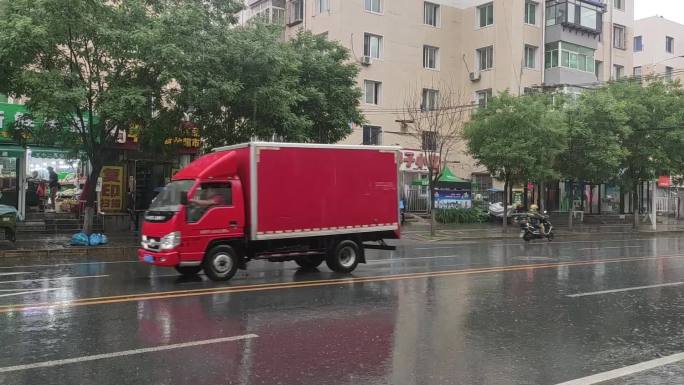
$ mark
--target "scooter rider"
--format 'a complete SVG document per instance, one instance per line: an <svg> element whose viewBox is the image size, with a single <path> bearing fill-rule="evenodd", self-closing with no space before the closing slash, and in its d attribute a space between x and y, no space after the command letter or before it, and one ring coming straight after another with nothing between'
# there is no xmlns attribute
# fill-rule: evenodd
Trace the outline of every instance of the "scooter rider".
<svg viewBox="0 0 684 385"><path fill-rule="evenodd" d="M546 234L545 224L546 218L543 214L539 213L539 208L537 204L532 204L528 213L528 215L531 220L533 225L538 226L541 234Z"/></svg>

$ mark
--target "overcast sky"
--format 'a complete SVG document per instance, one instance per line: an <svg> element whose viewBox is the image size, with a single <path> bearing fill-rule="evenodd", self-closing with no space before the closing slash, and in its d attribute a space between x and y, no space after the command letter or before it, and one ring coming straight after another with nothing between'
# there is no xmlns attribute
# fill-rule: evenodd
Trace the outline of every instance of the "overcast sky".
<svg viewBox="0 0 684 385"><path fill-rule="evenodd" d="M638 19L656 15L663 16L668 19L684 24L684 0L635 0L635 18Z"/></svg>

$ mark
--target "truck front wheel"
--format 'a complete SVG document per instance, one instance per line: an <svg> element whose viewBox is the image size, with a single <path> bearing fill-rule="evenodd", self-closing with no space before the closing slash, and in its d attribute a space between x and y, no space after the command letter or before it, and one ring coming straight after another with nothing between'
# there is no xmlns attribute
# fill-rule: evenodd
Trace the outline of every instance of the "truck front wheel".
<svg viewBox="0 0 684 385"><path fill-rule="evenodd" d="M212 281L226 281L231 279L235 274L239 266L239 259L235 251L231 246L225 245L221 245L210 250L205 256L202 266L205 273Z"/></svg>
<svg viewBox="0 0 684 385"><path fill-rule="evenodd" d="M326 256L326 265L332 270L339 273L351 273L358 266L360 255L360 250L359 246L356 242L349 240L345 240L338 243L333 251Z"/></svg>

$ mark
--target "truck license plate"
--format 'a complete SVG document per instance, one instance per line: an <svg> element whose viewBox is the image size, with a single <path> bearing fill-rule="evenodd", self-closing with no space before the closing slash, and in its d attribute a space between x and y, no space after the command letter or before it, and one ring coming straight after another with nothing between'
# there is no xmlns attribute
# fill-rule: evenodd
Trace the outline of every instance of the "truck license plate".
<svg viewBox="0 0 684 385"><path fill-rule="evenodd" d="M144 260L146 263L150 263L150 264L154 263L154 257L151 255L144 255Z"/></svg>

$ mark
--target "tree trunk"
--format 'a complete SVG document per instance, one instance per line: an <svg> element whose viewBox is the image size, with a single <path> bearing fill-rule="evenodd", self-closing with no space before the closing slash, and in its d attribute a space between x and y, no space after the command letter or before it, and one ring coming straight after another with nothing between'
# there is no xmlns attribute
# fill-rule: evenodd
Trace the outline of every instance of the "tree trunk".
<svg viewBox="0 0 684 385"><path fill-rule="evenodd" d="M540 205L540 212L543 213L546 211L545 188L546 186L544 181L539 182L539 191L538 193Z"/></svg>
<svg viewBox="0 0 684 385"><path fill-rule="evenodd" d="M573 223L574 195L574 182L570 181L569 203L568 207L569 213L569 220L568 224L570 229L574 228L573 227Z"/></svg>
<svg viewBox="0 0 684 385"><path fill-rule="evenodd" d="M507 213L509 197L508 193L509 187L509 180L507 179L505 180L504 189L503 214L502 221L504 232L507 228Z"/></svg>
<svg viewBox="0 0 684 385"><path fill-rule="evenodd" d="M93 230L94 214L95 216L96 209L95 205L97 197L96 186L103 165L98 161L91 161L91 171L87 179L86 188L86 203L84 211L84 215L83 232L88 235L92 234Z"/></svg>
<svg viewBox="0 0 684 385"><path fill-rule="evenodd" d="M635 182L634 186L633 197L633 229L637 229L638 228L639 216L640 209L639 188L639 184Z"/></svg>
<svg viewBox="0 0 684 385"><path fill-rule="evenodd" d="M430 190L430 237L434 237L436 233L435 224L436 220L435 213L435 202L436 204L434 187L431 186L429 190Z"/></svg>

